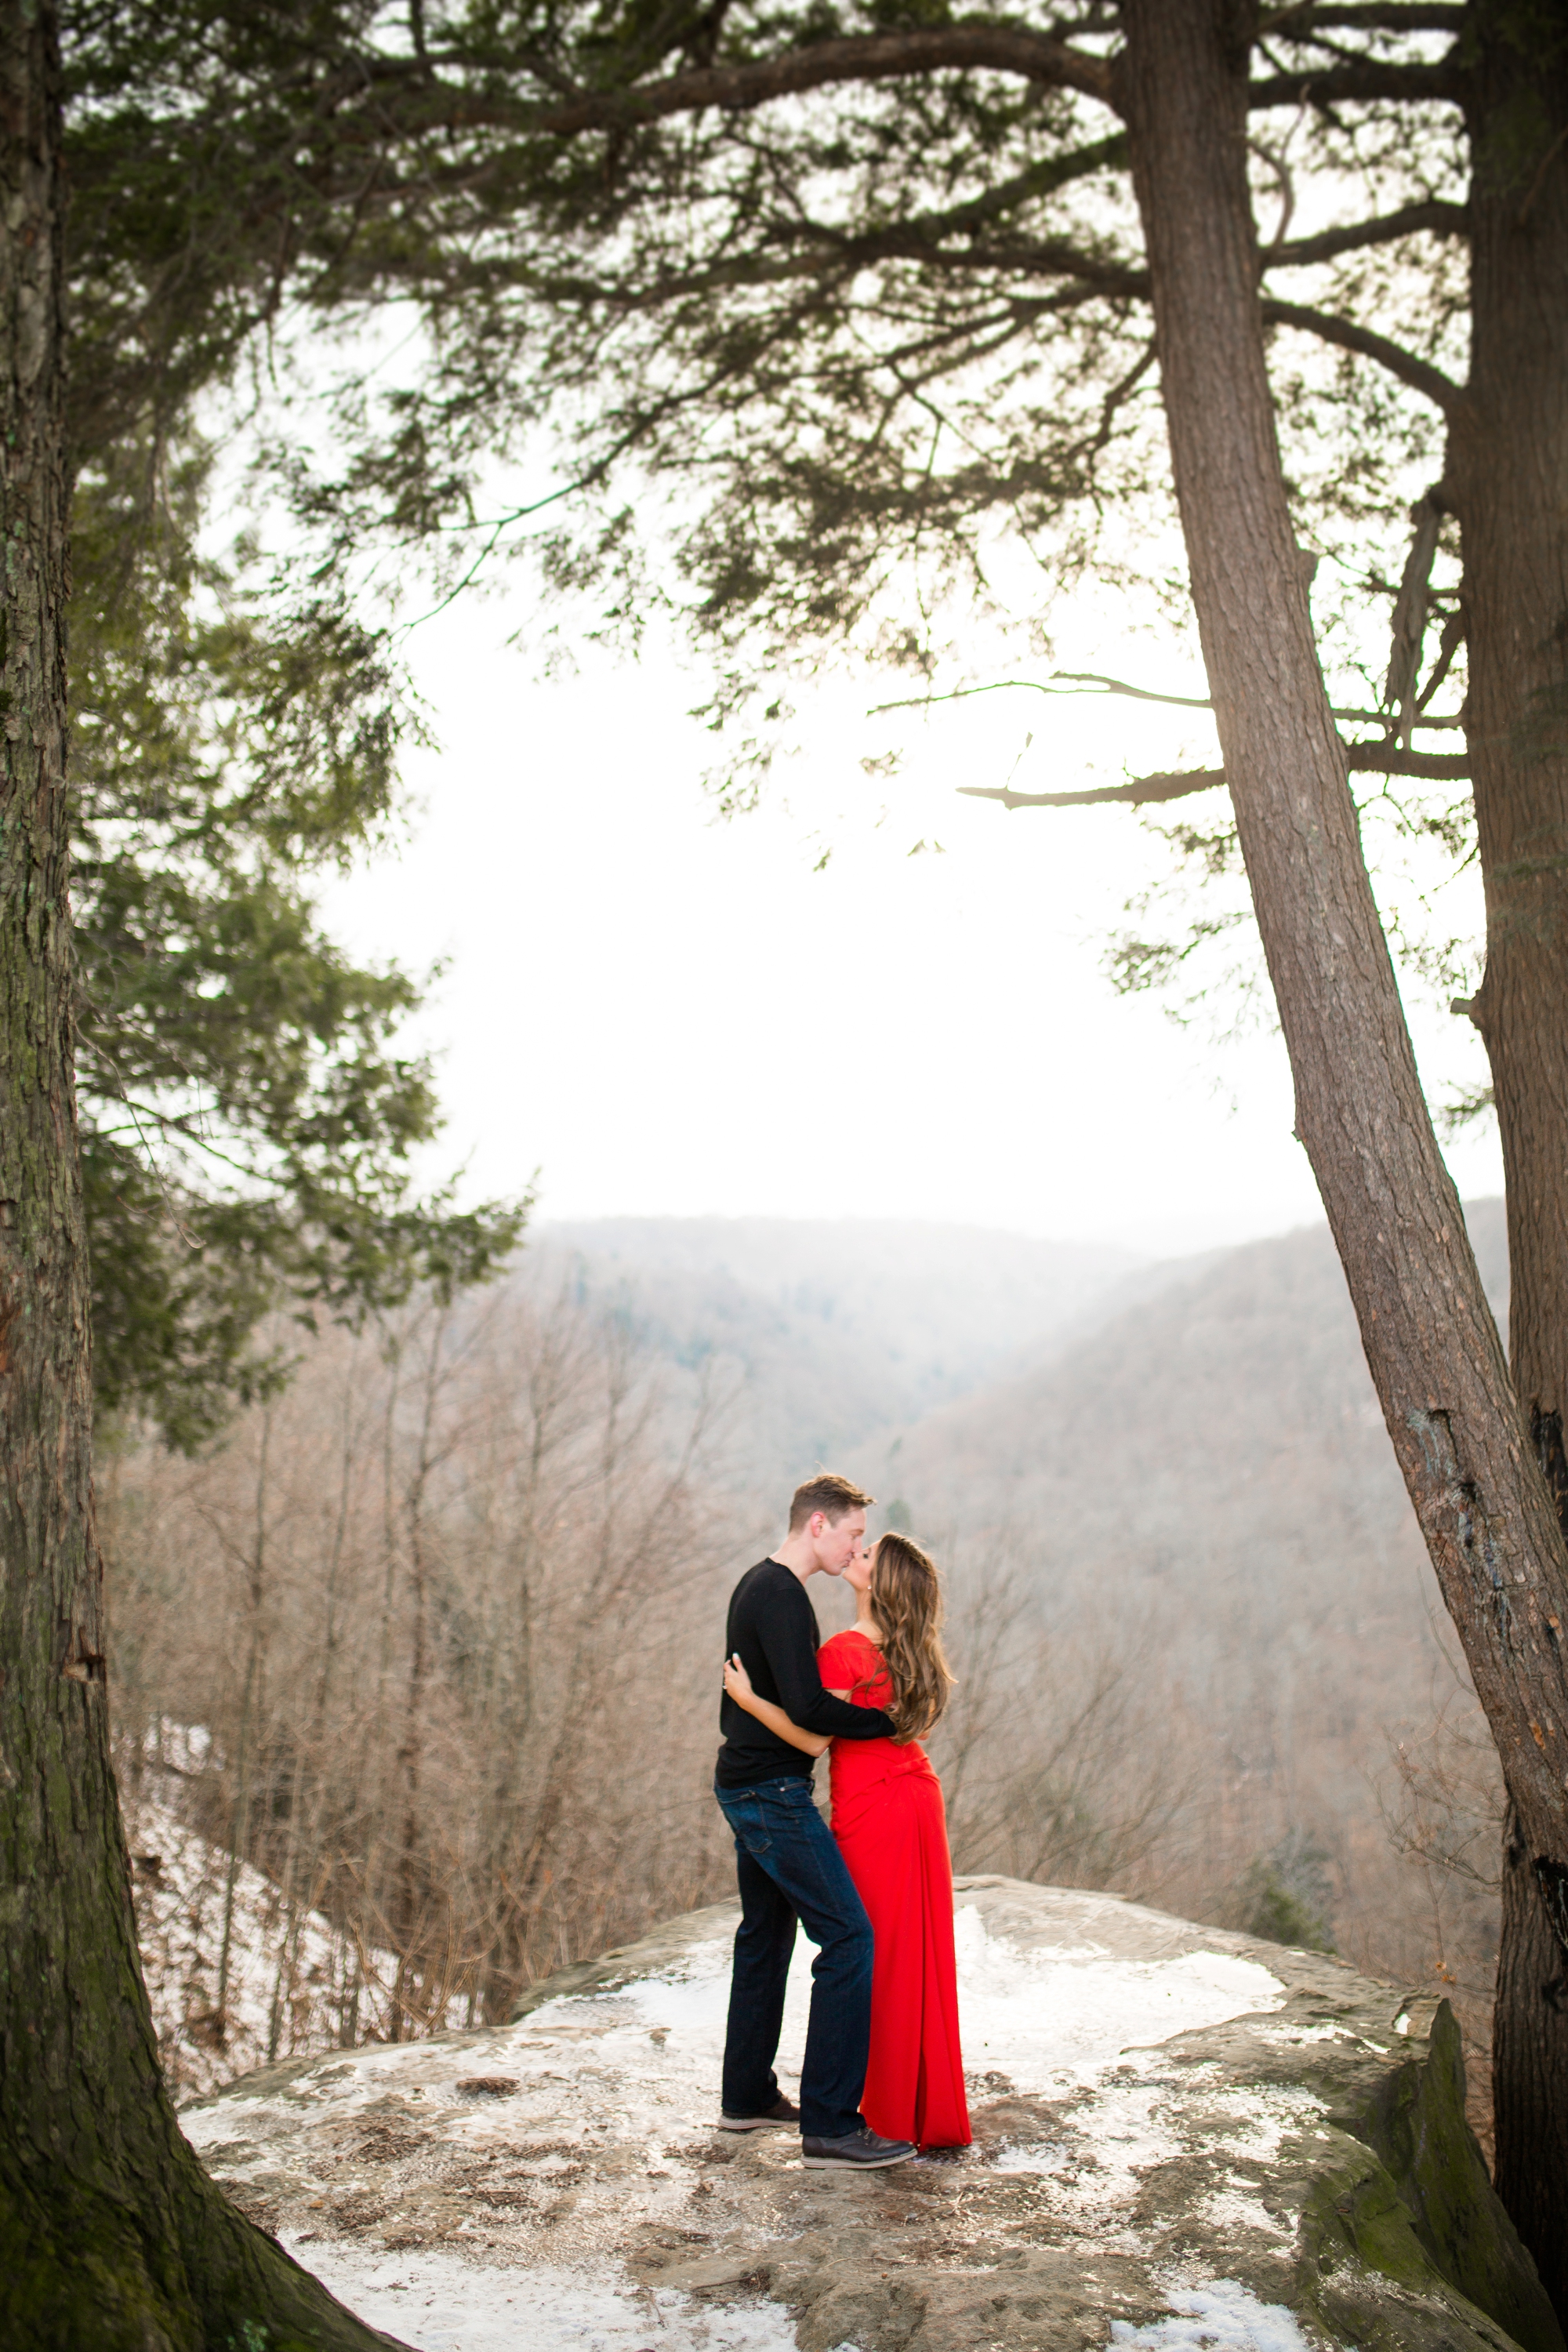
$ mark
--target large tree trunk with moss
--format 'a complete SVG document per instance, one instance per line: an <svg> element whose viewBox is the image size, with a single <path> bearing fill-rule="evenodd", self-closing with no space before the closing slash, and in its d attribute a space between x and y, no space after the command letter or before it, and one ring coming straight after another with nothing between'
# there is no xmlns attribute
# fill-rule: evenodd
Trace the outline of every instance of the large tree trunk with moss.
<svg viewBox="0 0 1568 2352"><path fill-rule="evenodd" d="M1487 907L1487 972L1470 1009L1489 1052L1505 1163L1510 1265L1510 1360L1520 1410L1564 1526L1568 1520L1568 26L1559 11L1531 12L1484 0L1471 10L1470 136L1473 351L1469 383L1450 431L1443 490L1462 525L1469 676L1466 715ZM1516 1820L1510 1817L1504 1838L1502 1931L1493 2037L1498 2187L1561 2312L1568 2310L1568 1975Z"/></svg>
<svg viewBox="0 0 1568 2352"><path fill-rule="evenodd" d="M1240 0L1129 0L1122 84L1150 261L1170 442L1204 651L1251 888L1295 1079L1298 1130L1318 1179L1395 1453L1502 1759L1530 1877L1557 1944L1568 1948L1568 1678L1560 1634L1568 1612L1568 1551L1510 1379L1420 1088L1393 971L1364 866L1342 751L1323 688L1278 453L1256 299L1258 260L1246 175L1245 68L1256 13Z"/></svg>
<svg viewBox="0 0 1568 2352"><path fill-rule="evenodd" d="M30 0L0 0L5 237L0 251L0 506L6 562L0 582L4 740L0 804L0 2341L36 2352L168 2352L231 2344L366 2347L387 2341L354 2320L213 2189L184 2140L163 2088L135 1940L128 1864L110 1762L101 1594L91 1499L89 1301L73 1096L65 761L66 464L63 446L58 60L51 14Z"/></svg>

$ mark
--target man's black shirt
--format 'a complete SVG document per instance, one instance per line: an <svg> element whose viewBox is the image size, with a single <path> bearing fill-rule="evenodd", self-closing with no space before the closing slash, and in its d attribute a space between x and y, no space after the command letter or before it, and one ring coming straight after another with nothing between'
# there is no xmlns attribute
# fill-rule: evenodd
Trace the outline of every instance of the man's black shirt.
<svg viewBox="0 0 1568 2352"><path fill-rule="evenodd" d="M727 1620L726 1658L738 1653L757 1695L778 1705L799 1727L827 1737L885 1738L893 1736L895 1726L885 1713L834 1698L824 1689L816 1664L817 1625L803 1582L786 1565L766 1559L747 1571L731 1595ZM782 1740L724 1693L720 1722L724 1741L719 1752L715 1779L721 1787L733 1788L791 1775L810 1778L815 1759Z"/></svg>

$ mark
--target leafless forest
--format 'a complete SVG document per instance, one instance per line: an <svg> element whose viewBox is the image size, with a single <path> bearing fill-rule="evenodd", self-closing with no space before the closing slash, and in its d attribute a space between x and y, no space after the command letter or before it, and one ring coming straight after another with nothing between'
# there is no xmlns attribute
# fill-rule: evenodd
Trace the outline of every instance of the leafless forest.
<svg viewBox="0 0 1568 2352"><path fill-rule="evenodd" d="M730 1889L730 1853L709 1793L724 1598L734 1575L776 1539L776 1509L821 1440L945 1559L960 1693L937 1740L958 1868L1115 1889L1188 1915L1336 1946L1377 1972L1452 1991L1466 2017L1480 2121L1495 1911L1496 1778L1484 1727L1449 1655L1326 1236L1303 1234L1174 1269L1027 1260L1038 1290L1020 1341L1016 1284L996 1284L992 1342L954 1359L952 1318L980 1241L873 1228L804 1289L795 1258L813 1229L784 1229L771 1290L767 1233L752 1234L740 1273L723 1259L723 1228L621 1233L595 1256L590 1230L533 1249L506 1285L446 1313L426 1303L358 1335L294 1333L295 1377L198 1462L125 1441L103 1459L100 1497L111 1580L119 1759L146 1922L168 2064L188 2088L303 2048L502 2018L531 1980ZM1475 1221L1484 1264L1499 1255L1487 1207ZM818 1600L826 1628L848 1612L832 1591Z"/></svg>
<svg viewBox="0 0 1568 2352"><path fill-rule="evenodd" d="M531 1979L705 1897L717 1882L721 1843L698 1760L711 1740L714 1598L732 1536L705 1452L709 1411L697 1382L678 1398L620 1328L527 1281L455 1315L423 1307L387 1328L307 1347L291 1386L248 1415L220 1452L195 1465L140 1449L111 1462L104 1480L104 1523L114 1587L121 1767L135 1834L138 1793L170 1798L219 1852L258 1863L279 1890L267 2056L289 2054L296 2009L318 2005L296 1975L295 1941L311 1912L341 1928L332 2020L345 2041L502 2016ZM228 2031L232 1895L226 1885L205 1961L182 1993L189 2032L220 2047Z"/></svg>

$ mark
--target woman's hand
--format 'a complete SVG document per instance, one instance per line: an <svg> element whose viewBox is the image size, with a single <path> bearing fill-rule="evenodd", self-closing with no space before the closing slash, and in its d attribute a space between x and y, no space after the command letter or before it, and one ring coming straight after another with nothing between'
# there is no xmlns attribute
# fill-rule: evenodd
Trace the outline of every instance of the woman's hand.
<svg viewBox="0 0 1568 2352"><path fill-rule="evenodd" d="M738 1654L726 1660L723 1675L724 1687L729 1696L748 1711L752 1711L752 1704L755 1696L749 1675Z"/></svg>
<svg viewBox="0 0 1568 2352"><path fill-rule="evenodd" d="M775 1704L757 1696L738 1654L726 1660L723 1677L726 1693L739 1705L784 1742L814 1758L820 1755L829 1745L828 1738L804 1731Z"/></svg>

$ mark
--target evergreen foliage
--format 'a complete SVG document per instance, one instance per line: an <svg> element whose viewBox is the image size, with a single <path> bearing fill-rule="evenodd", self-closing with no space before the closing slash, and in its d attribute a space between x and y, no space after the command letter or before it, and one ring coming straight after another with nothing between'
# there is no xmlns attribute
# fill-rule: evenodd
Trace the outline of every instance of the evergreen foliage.
<svg viewBox="0 0 1568 2352"><path fill-rule="evenodd" d="M312 877L385 841L396 824L396 755L419 725L384 632L356 617L341 588L300 579L242 535L226 564L206 553L214 456L194 425L196 396L226 382L284 281L261 226L274 191L262 158L225 134L216 105L193 134L201 36L220 36L285 68L298 47L262 42L266 13L106 11L78 26L105 44L94 74L78 50L72 661L79 1102L94 1282L95 1379L100 1412L151 1416L169 1442L189 1449L286 1370L286 1354L253 1344L258 1320L281 1304L352 1318L400 1302L419 1281L447 1291L491 1275L522 1232L526 1201L457 1212L449 1187L422 1200L412 1185L409 1156L440 1127L431 1067L395 1043L421 988L404 970L358 968L322 931L310 896ZM187 138L174 164L154 127L160 119Z"/></svg>
<svg viewBox="0 0 1568 2352"><path fill-rule="evenodd" d="M723 804L747 804L793 721L787 682L846 654L909 669L927 689L963 684L977 611L1048 656L1055 603L1087 578L1152 590L1184 627L1185 585L1167 573L1173 521L1145 268L1114 87L1119 12L1097 0L1045 16L962 17L945 5L540 5L538 0L224 9L183 0L152 28L121 5L82 14L75 47L79 236L94 252L91 352L136 352L161 402L231 364L255 328L366 318L401 303L422 329L384 379L344 377L328 449L298 409L271 452L334 577L379 547L416 548L444 594L509 550L527 549L548 591L549 628L637 643L658 614L707 648ZM1468 12L1410 1L1368 11L1311 5L1271 13L1257 48L1252 136L1279 402L1303 538L1321 554L1318 617L1340 699L1383 709L1389 606L1405 557L1409 500L1440 468L1440 408L1464 360ZM1378 797L1387 856L1437 836L1464 857L1474 836L1461 780L1426 775ZM1220 816L1177 827L1176 848L1208 882L1239 874L1232 833ZM1176 945L1133 938L1115 961L1126 985L1191 979ZM1454 536L1445 524L1429 622L1453 611ZM1393 699L1373 740L1412 768ZM1295 235L1297 213L1330 205L1336 225ZM125 223L158 266L124 267ZM1455 978L1444 940L1427 957L1439 985ZM1448 646L1449 688L1463 690L1463 649ZM1549 38L1516 9L1521 40ZM1411 908L1412 950L1432 927Z"/></svg>
<svg viewBox="0 0 1568 2352"><path fill-rule="evenodd" d="M1266 1940L1299 1948L1332 1953L1337 1949L1332 1932L1332 1903L1328 1854L1307 1832L1292 1828L1266 1853L1254 1857L1237 1888L1237 1923L1242 1931Z"/></svg>
<svg viewBox="0 0 1568 2352"><path fill-rule="evenodd" d="M269 452L330 580L348 580L377 550L416 551L440 595L522 551L547 591L541 642L604 635L634 647L660 621L706 650L721 804L748 806L793 727L790 683L845 657L907 669L919 694L962 688L988 667L983 615L1046 667L1059 600L1088 580L1152 593L1178 631L1191 624L1179 574L1145 264L1115 96L1120 12L1098 0L1043 15L958 16L949 5L490 0L238 11L183 0L152 29L121 5L82 16L74 52L86 242L99 252L91 350L158 350L169 395L233 360L255 329L373 319L399 304L416 327L394 368L341 380L327 436L314 381ZM1382 772L1363 799L1395 944L1440 992L1472 983L1472 941L1424 897L1428 844L1468 858L1475 829L1456 738L1410 731L1409 704L1452 709L1465 688L1463 644L1447 636L1439 704L1422 640L1457 615L1457 534L1445 518L1408 681L1384 675L1412 501L1440 471L1443 410L1465 362L1468 137L1479 11L1454 5L1336 9L1312 0L1259 23L1251 135L1276 388L1301 539L1320 555L1316 613L1337 699L1372 718L1357 733ZM1171 831L1175 862L1199 897L1143 905L1110 959L1116 982L1198 998L1258 974L1229 812L1205 801ZM128 220L158 262L127 293L121 244ZM1509 37L1549 46L1551 26L1522 8Z"/></svg>
<svg viewBox="0 0 1568 2352"><path fill-rule="evenodd" d="M1184 583L1168 572L1169 489L1143 255L1114 101L1119 13L1097 0L1037 20L958 16L947 6L538 5L538 0L227 8L202 0L150 12L110 0L69 18L79 446L118 453L126 528L148 539L153 484L196 397L270 338L285 413L268 456L317 552L300 646L320 642L341 714L347 632L361 627L363 684L386 647L349 615L351 584L381 551L415 551L439 595L525 549L547 591L542 633L605 634L634 646L659 614L708 649L722 805L747 805L792 724L790 681L846 656L908 668L921 694L972 681L974 614L1016 631L1043 667L1057 600L1087 579L1154 591L1175 627L1188 625ZM1454 522L1438 517L1432 573L1398 678L1387 666L1387 620L1407 553L1410 499L1436 476L1468 335L1467 230L1479 35L1548 54L1552 12L1446 5L1334 9L1313 0L1259 24L1251 121L1265 305L1300 536L1319 556L1315 607L1336 698L1370 720L1353 731L1378 770L1362 807L1395 950L1444 996L1474 984L1476 941L1429 892L1434 844L1462 871L1476 843L1460 739L1412 728L1458 705L1466 686ZM1168 829L1197 900L1144 901L1110 956L1117 984L1212 1000L1260 977L1229 810L1207 800ZM288 355L314 331L376 320L400 305L396 365L291 390Z"/></svg>
<svg viewBox="0 0 1568 2352"><path fill-rule="evenodd" d="M651 526L676 526L682 613L724 653L805 653L864 628L879 654L929 666L940 643L900 565L984 594L1000 533L1021 540L1052 584L1131 557L1106 526L1164 486L1146 279L1122 135L1110 111L1118 13L1095 0L1047 20L959 18L946 6L512 5L222 9L185 0L148 30L142 12L111 6L82 19L75 66L89 237L104 254L92 348L166 347L167 396L230 360L253 325L291 304L327 311L409 299L428 325L427 364L357 395L354 461L304 492L345 553L377 529L468 567L476 532L510 530L528 511L486 513L487 471L499 452L540 459L546 417L582 520L545 544L552 578L611 585L610 617L633 629ZM1380 340L1383 376L1349 367L1310 393L1320 457L1302 503L1363 525L1403 512L1393 475L1422 425L1389 386L1440 387L1465 308L1462 7L1407 5L1370 11L1294 7L1268 27L1254 92L1258 182L1279 195L1279 233L1264 254L1267 284L1313 294L1283 326L1337 350ZM199 257L179 272L148 270L138 311L111 266L133 215L141 250ZM1342 181L1342 227L1291 237L1295 194L1321 173Z"/></svg>

